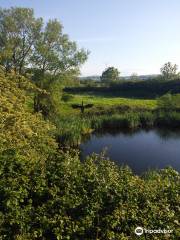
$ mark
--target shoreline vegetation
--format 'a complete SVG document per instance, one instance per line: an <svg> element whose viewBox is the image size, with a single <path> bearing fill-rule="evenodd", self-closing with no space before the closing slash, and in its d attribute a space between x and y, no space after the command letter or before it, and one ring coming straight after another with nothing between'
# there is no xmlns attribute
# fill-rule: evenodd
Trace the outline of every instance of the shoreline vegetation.
<svg viewBox="0 0 180 240"><path fill-rule="evenodd" d="M156 127L162 128L167 127L171 129L179 129L180 121L180 113L174 112L169 112L169 113L158 111L154 113L153 112L135 113L130 112L125 114L116 114L108 116L108 115L101 116L97 116L75 117L71 117L71 121L67 121L66 118L60 120L57 124L57 126L59 125L57 132L57 141L64 146L68 145L70 147L75 147L81 144L81 139L82 141L84 135L88 135L95 131L106 131L126 129L129 130L134 130L144 128L158 128Z"/></svg>
<svg viewBox="0 0 180 240"><path fill-rule="evenodd" d="M179 99L180 95L179 94L173 95L175 100L171 103L166 102L170 95L169 94L156 100L147 100L145 101L141 100L137 100L133 101L132 99L126 100L126 105L123 105L123 100L122 98L118 101L122 103L119 106L117 99L111 101L114 103L110 105L106 104L106 100L102 101L102 102L99 106L95 105L91 110L85 110L85 113L81 114L76 111L71 110L71 104L81 99L86 99L87 102L90 101L93 103L97 101L100 102L99 98L95 97L94 102L89 95L87 96L78 96L73 102L71 99L69 104L64 108L66 109L63 113L64 116L59 117L55 123L57 127L57 133L56 133L58 142L63 145L74 146L78 146L83 138L84 135L90 134L94 131L105 131L125 129L133 130L143 128L148 128L165 127L173 129L179 128L180 124L180 116L179 101L175 98ZM178 105L176 108L175 102L178 101ZM108 97L107 102L112 100ZM67 113L70 116L67 120ZM173 108L168 105L173 105ZM131 101L133 104L132 106Z"/></svg>
<svg viewBox="0 0 180 240"><path fill-rule="evenodd" d="M82 136L90 134L95 130L127 128L132 129L144 127L162 126L180 128L180 105L179 76L176 65L168 63L162 68L162 80L166 90L163 94L155 94L152 89L156 89L159 79L153 79L158 82L148 91L141 89L146 98L141 98L139 94L139 82L131 82L123 97L117 85L112 89L110 84L119 84L119 71L112 67L103 72L101 81L102 93L92 92L87 94L84 88L83 93L76 92L76 87L82 85L88 88L87 83L79 83L78 76L80 67L87 59L89 52L78 48L75 42L71 41L67 35L63 33L61 23L55 19L44 23L42 18L35 18L33 9L15 7L8 9L0 9L0 36L2 40L0 44L0 240L63 240L67 239L79 240L83 239L90 240L121 240L136 239L134 231L138 225L146 229L165 229L173 232L165 235L161 233L157 235L143 234L140 239L179 239L179 216L180 210L179 206L180 198L179 194L180 174L170 167L165 169L146 172L141 176L134 175L129 167L118 166L102 154L87 157L85 161L81 162L78 149L74 149L82 140ZM110 92L109 97L103 89L105 84ZM71 93L66 91L65 87L70 87L74 89ZM143 81L143 87L151 83ZM70 146L65 152L62 146ZM82 106L89 106L81 111ZM178 86L174 87L174 80ZM113 96L113 89L117 89Z"/></svg>

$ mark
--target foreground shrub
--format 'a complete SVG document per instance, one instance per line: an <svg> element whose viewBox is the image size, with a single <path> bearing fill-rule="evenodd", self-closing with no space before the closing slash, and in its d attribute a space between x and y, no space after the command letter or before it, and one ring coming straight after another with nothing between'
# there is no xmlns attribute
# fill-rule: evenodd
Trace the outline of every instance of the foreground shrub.
<svg viewBox="0 0 180 240"><path fill-rule="evenodd" d="M56 144L53 138L53 134L54 128L49 122L44 121L41 114L33 114L27 107L27 91L36 91L34 85L32 84L26 79L24 77L13 74L5 75L2 69L0 69L0 152L6 151L10 149L15 150L19 155L27 160L33 160L44 161L56 148Z"/></svg>
<svg viewBox="0 0 180 240"><path fill-rule="evenodd" d="M135 239L134 229L139 226L149 229L169 229L174 231L169 235L160 234L156 235L147 234L146 236L142 235L142 239L174 239L178 239L178 231L179 197L178 193L179 189L180 176L177 172L170 168L156 172L150 172L142 177L135 176L130 169L116 166L113 162L106 160L104 156L95 155L90 157L83 163L80 162L77 151L61 153L57 156L54 156L46 162L46 166L43 170L40 165L33 165L20 159L14 152L7 152L0 156L0 163L0 236L4 239L98 239Z"/></svg>

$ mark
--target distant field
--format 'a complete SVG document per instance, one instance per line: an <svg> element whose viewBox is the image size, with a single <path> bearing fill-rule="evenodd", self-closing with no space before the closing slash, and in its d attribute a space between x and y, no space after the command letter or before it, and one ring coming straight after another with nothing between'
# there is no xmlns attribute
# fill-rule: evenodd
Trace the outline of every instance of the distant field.
<svg viewBox="0 0 180 240"><path fill-rule="evenodd" d="M62 100L62 106L61 110L62 110L64 114L77 113L78 115L79 111L79 110L72 109L71 105L74 104L81 104L82 100L85 104L93 103L94 105L92 109L96 107L106 108L106 110L109 106L109 108L119 106L128 106L132 108L145 108L150 110L155 109L157 105L157 101L155 99L151 100L126 98L118 97L100 96L91 94L92 95L84 94L73 94L72 97L72 99L66 102L63 102Z"/></svg>

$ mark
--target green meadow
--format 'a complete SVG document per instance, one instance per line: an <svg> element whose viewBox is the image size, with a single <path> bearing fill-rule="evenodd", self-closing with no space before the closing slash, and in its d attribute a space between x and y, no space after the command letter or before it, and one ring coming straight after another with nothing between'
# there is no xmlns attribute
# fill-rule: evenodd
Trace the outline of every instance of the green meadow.
<svg viewBox="0 0 180 240"><path fill-rule="evenodd" d="M126 98L118 97L106 96L98 95L94 93L90 93L92 94L71 94L70 100L66 101L61 101L62 111L63 115L70 114L76 114L80 113L80 111L76 109L76 110L72 108L72 104L81 104L82 100L85 104L93 104L93 105L92 109L87 111L92 111L96 108L105 109L109 109L113 107L122 107L126 106L132 109L138 108L139 109L144 109L151 110L156 109L157 105L157 100L155 99L150 99L152 100L146 99L140 99Z"/></svg>

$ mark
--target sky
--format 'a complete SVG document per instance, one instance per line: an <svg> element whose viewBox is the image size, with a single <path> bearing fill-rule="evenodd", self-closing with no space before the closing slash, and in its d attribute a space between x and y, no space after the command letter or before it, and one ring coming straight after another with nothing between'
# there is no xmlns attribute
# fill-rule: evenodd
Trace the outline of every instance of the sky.
<svg viewBox="0 0 180 240"><path fill-rule="evenodd" d="M122 76L129 75L133 73L142 74L158 74L162 65L169 61L180 65L180 0L0 0L0 7L4 8L8 8L12 6L25 7L33 8L36 17L43 17L45 21L56 18L64 25L64 32L69 35L70 39L76 41L80 49L84 48L90 51L89 59L81 68L81 72L82 76L97 75L101 75L105 68L112 66L118 68Z"/></svg>

